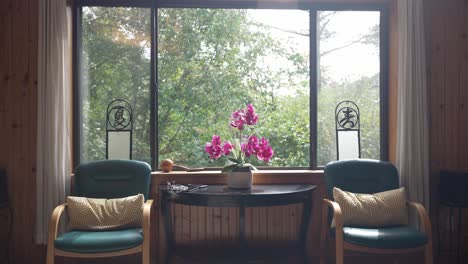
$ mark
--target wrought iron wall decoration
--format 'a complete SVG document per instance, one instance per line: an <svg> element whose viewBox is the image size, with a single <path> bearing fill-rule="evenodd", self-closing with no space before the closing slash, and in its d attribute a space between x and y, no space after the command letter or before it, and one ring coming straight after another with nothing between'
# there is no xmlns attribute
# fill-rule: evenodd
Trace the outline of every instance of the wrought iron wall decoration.
<svg viewBox="0 0 468 264"><path fill-rule="evenodd" d="M337 160L344 159L361 158L360 130L360 112L358 106L354 102L346 100L339 103L338 104L335 109L336 140L337 154Z"/></svg>
<svg viewBox="0 0 468 264"><path fill-rule="evenodd" d="M108 104L106 118L106 159L132 159L132 143L133 121L133 111L131 105L126 100L120 99L115 99Z"/></svg>

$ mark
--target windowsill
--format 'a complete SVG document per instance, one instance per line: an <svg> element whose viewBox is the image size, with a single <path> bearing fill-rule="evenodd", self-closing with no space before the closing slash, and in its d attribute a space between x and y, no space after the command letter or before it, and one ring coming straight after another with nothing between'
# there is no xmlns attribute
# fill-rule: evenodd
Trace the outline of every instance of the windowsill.
<svg viewBox="0 0 468 264"><path fill-rule="evenodd" d="M320 185L325 183L323 170L260 170L253 173L253 180L254 184L311 184ZM226 184L227 180L227 173L223 173L219 170L213 171L205 171L190 172L184 171L176 171L168 172L156 171L152 172L152 183L156 185L165 184L169 181L174 181L181 184L186 184L190 183L199 184Z"/></svg>
<svg viewBox="0 0 468 264"><path fill-rule="evenodd" d="M322 170L259 170L257 171L253 171L254 176L255 175L291 175L305 175L309 174L316 175L323 175L324 171ZM154 171L153 170L152 175L175 175L173 176L180 175L211 175L209 176L216 175L222 175L223 173L219 170L205 170L203 171L195 171L191 172L185 171L173 171L169 172L159 171Z"/></svg>

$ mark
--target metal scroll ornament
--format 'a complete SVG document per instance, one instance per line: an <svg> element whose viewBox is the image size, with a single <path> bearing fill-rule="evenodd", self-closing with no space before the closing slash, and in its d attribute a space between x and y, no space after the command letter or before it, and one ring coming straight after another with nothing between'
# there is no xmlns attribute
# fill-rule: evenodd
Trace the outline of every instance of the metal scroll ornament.
<svg viewBox="0 0 468 264"><path fill-rule="evenodd" d="M133 119L133 111L131 105L126 100L120 99L115 99L108 104L106 114L106 159L132 159L132 141Z"/></svg>
<svg viewBox="0 0 468 264"><path fill-rule="evenodd" d="M354 102L350 101L342 101L336 106L335 111L335 117L337 149L337 160L346 159L361 158L360 132L360 112L358 106Z"/></svg>

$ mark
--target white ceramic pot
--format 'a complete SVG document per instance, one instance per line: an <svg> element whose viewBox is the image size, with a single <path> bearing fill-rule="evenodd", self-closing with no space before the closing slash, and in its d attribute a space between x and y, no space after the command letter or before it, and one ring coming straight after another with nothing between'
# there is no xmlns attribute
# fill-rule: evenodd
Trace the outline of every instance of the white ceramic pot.
<svg viewBox="0 0 468 264"><path fill-rule="evenodd" d="M239 172L240 171L236 172L232 172L228 173L227 178L227 184L229 188L238 189L250 189L252 186L252 182L253 176L251 171Z"/></svg>

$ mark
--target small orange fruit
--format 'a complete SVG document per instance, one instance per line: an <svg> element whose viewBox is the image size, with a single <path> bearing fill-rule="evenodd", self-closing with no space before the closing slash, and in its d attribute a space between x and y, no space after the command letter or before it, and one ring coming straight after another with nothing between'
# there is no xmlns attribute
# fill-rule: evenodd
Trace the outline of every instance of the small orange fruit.
<svg viewBox="0 0 468 264"><path fill-rule="evenodd" d="M161 170L165 172L169 172L172 171L173 167L173 161L170 159L166 159L162 161L160 165Z"/></svg>

